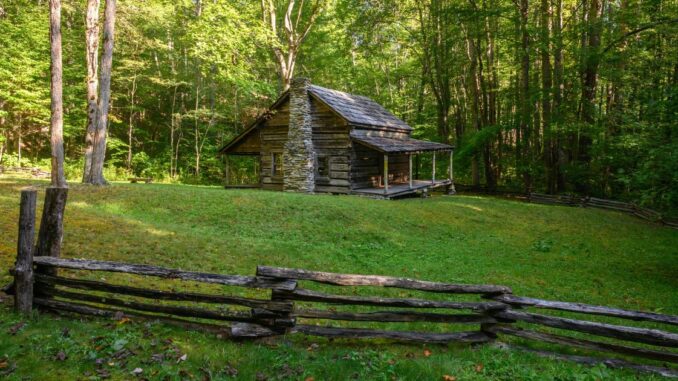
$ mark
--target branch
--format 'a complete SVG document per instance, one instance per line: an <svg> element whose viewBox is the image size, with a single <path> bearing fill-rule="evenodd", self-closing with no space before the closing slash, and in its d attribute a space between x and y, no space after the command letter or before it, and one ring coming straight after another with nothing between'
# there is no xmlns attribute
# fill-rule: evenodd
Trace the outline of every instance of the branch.
<svg viewBox="0 0 678 381"><path fill-rule="evenodd" d="M678 23L678 17L673 19L665 19L656 21L642 26L626 33L619 38L609 44L605 48L602 53L605 54L616 45L629 37L639 33L648 29L650 29L658 25L665 24Z"/></svg>
<svg viewBox="0 0 678 381"><path fill-rule="evenodd" d="M310 31L311 28L314 24L317 18L320 14L321 7L320 2L316 2L314 5L312 12L311 17L304 31L298 41L299 44L304 40Z"/></svg>

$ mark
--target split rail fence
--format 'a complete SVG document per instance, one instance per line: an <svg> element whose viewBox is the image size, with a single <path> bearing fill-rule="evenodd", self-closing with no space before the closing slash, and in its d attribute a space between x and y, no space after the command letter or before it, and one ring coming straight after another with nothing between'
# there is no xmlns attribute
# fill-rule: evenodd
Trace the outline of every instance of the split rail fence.
<svg viewBox="0 0 678 381"><path fill-rule="evenodd" d="M652 209L641 207L633 203L618 201L586 196L568 195L554 195L531 192L526 194L502 189L491 191L485 188L459 184L455 184L456 190L461 192L468 191L499 195L521 199L534 203L580 207L586 207L613 210L631 215L653 223L659 223L671 228L678 229L678 219L671 219Z"/></svg>
<svg viewBox="0 0 678 381"><path fill-rule="evenodd" d="M147 265L93 260L61 258L47 254L34 256L35 191L23 191L20 215L18 253L15 267L10 270L15 282L6 291L14 295L17 311L29 314L33 308L115 318L126 316L156 320L191 328L217 332L226 338L255 338L297 333L335 338L380 339L433 344L459 343L478 344L493 342L502 336L514 336L526 341L554 344L560 347L583 349L588 352L610 352L623 357L605 358L534 351L541 354L587 363L602 363L611 367L624 367L678 378L678 332L678 316L516 296L508 286L481 284L452 284L386 276L344 274L264 266L257 267L255 276L229 275L188 271ZM110 272L220 286L217 292L199 292L179 291L175 285L171 291L106 281L86 279L91 272ZM649 323L651 328L608 323L607 317ZM265 297L244 297L230 287L259 290ZM374 287L400 289L398 297L378 295ZM558 311L554 314L535 313L533 309ZM594 315L598 318L570 317L574 313L585 316ZM634 362L629 359L653 360L647 363ZM349 292L327 293L335 288ZM402 323L408 329L392 329ZM577 332L573 337L560 331ZM319 284L322 290L312 289Z"/></svg>

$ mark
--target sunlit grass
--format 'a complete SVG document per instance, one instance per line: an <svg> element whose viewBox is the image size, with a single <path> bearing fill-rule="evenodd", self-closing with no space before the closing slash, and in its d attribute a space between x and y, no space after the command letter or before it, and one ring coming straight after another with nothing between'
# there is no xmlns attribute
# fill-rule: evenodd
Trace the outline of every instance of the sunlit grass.
<svg viewBox="0 0 678 381"><path fill-rule="evenodd" d="M65 219L64 256L132 262L227 274L254 274L257 264L342 272L393 275L448 282L504 284L513 288L516 294L678 314L678 232L617 213L587 209L546 206L482 197L460 196L384 201L348 196L307 195L178 185L117 183L107 188L71 185ZM479 348L434 346L430 357L422 356L423 346L337 340L331 345L327 340L295 337L264 344L227 342L206 334L190 333L159 324L118 324L108 321L40 315L15 336L7 334L8 328L21 319L4 308L0 312L0 354L17 363L14 379L83 379L96 376L96 358L103 356L90 341L99 335L110 341L124 339L135 353L122 368L119 364L104 367L117 379L129 379L135 366L143 368L145 377L182 379L181 369L199 379L208 370L215 379L227 378L226 365L237 368L242 379L254 379L259 371L271 376L294 367L289 379L346 379L356 374L359 379L441 379L445 373L463 379L572 379L635 378L632 373L585 367L487 347ZM15 257L19 190L30 183L44 188L47 184L0 177L0 283L11 280L7 272ZM186 285L179 282L112 274L93 273L86 276L127 284L150 285L165 289L180 287L262 297L257 291ZM184 362L153 362L150 355L173 349L161 342L168 337L189 358ZM400 290L382 290L382 295L399 296L418 295ZM69 352L64 363L53 358L60 349ZM61 337L62 327L70 327L72 334L68 340ZM318 349L307 350L311 342L320 344ZM475 371L478 363L484 364L481 372Z"/></svg>

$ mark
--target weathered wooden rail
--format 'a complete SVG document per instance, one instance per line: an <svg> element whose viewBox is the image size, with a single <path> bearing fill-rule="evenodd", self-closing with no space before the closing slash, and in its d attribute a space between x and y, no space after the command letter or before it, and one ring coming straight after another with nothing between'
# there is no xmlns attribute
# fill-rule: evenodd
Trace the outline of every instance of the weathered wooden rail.
<svg viewBox="0 0 678 381"><path fill-rule="evenodd" d="M597 363L678 377L678 369L667 364L678 364L678 332L678 316L577 303L556 301L516 296L509 287L485 284L452 284L378 275L343 274L276 267L258 266L254 276L228 275L189 271L147 265L94 260L59 258L53 237L37 257L32 254L42 245L34 245L36 191L22 191L16 266L9 271L14 275L14 284L7 291L14 294L16 310L29 314L33 308L105 317L151 319L188 328L217 332L223 337L240 338L256 338L297 333L334 338L391 340L435 344L459 343L478 344L491 342L506 336L516 337L518 341L534 341L593 352L609 352L623 358L606 358L566 355L549 352L553 356L591 364ZM211 285L212 293L182 291L174 282L172 290L162 290L110 281L91 280L81 276L92 272L103 272L129 274L140 279L148 277ZM378 295L385 287L405 290L408 297ZM253 289L247 295L259 293L264 296L246 297L238 295L235 289ZM636 321L634 326L611 324L607 319ZM655 361L651 364L628 363L627 358ZM43 223L56 224L58 219L43 216ZM45 232L60 231L46 225ZM582 316L595 315L596 319L588 320ZM535 313L534 309L556 313ZM656 328L664 325L673 331ZM312 289L319 284L322 290Z"/></svg>
<svg viewBox="0 0 678 381"><path fill-rule="evenodd" d="M604 199L594 197L580 196L572 194L566 195L555 195L532 192L526 193L522 193L504 188L492 190L482 187L478 187L456 183L455 187L458 192L471 192L502 196L534 203L579 207L586 207L613 210L628 214L650 222L659 223L671 228L678 229L678 219L673 219L668 217L657 211L647 208L641 207L633 203L628 203L620 201Z"/></svg>
<svg viewBox="0 0 678 381"><path fill-rule="evenodd" d="M582 197L574 195L552 195L536 193L529 193L526 198L528 202L557 205L561 205L583 207L590 207L602 209L613 210L632 215L647 221L659 223L672 228L678 228L678 220L676 220L665 217L660 213L651 209L641 207L631 203L604 199L593 197Z"/></svg>

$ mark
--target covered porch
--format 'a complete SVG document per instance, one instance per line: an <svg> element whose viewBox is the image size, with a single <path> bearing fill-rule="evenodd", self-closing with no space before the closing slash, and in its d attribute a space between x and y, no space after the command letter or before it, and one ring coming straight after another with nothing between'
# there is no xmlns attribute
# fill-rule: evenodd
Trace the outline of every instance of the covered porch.
<svg viewBox="0 0 678 381"><path fill-rule="evenodd" d="M373 177L374 181L366 187L363 183L354 187L351 193L359 195L388 199L420 193L426 195L430 189L444 187L447 194L455 194L453 175L453 147L445 144L408 138L398 138L378 136L369 136L361 135L352 137L353 142L359 144L363 148L367 148L374 154L379 156L378 176ZM429 179L418 179L419 159L420 154L431 154L431 175ZM437 161L441 160L446 161L449 157L449 164L443 173L437 173ZM415 172L415 157L417 163Z"/></svg>

